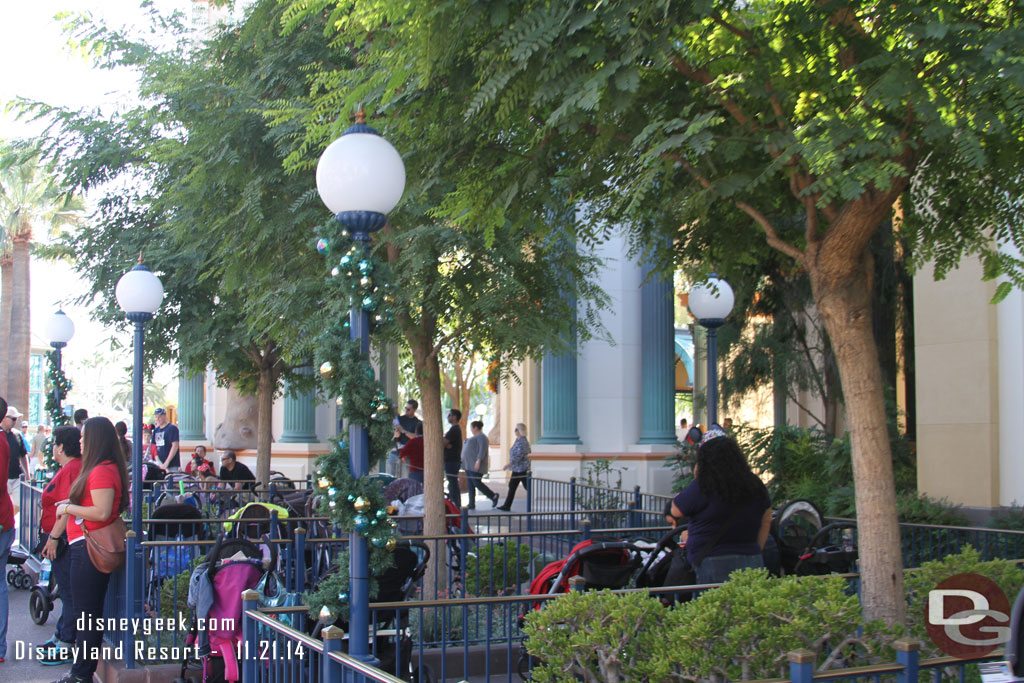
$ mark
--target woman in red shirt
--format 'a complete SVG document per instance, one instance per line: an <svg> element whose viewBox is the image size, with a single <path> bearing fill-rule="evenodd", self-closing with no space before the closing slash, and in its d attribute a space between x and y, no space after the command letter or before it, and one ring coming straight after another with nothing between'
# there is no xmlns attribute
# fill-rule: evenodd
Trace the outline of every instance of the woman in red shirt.
<svg viewBox="0 0 1024 683"><path fill-rule="evenodd" d="M6 486L0 486L0 568L4 568L15 537L13 504ZM0 664L2 664L7 655L8 590L7 581L0 580ZM0 438L0 472L7 472L10 457L8 443L6 438ZM6 415L8 404L4 398L0 396L0 415Z"/></svg>
<svg viewBox="0 0 1024 683"><path fill-rule="evenodd" d="M103 634L102 623L96 629L94 621L101 621L110 575L99 571L91 562L82 527L92 532L110 525L128 506L128 487L126 466L114 426L107 418L95 417L86 421L83 429L82 470L71 486L69 495L70 501L57 505L58 520L65 515L74 516L67 529L71 561L71 584L76 624L86 626L77 631L78 656L69 672L56 683L86 683L92 681L98 662L97 655L102 643Z"/></svg>
<svg viewBox="0 0 1024 683"><path fill-rule="evenodd" d="M71 426L61 426L54 429L52 437L54 459L62 467L44 489L41 498L42 513L40 517L42 556L52 561L52 574L56 582L62 603L62 611L53 637L43 645L44 652L40 660L43 664L54 665L72 661L71 648L75 645L76 636L72 595L70 557L65 536L68 517L64 516L58 520L56 510L58 504L68 500L71 486L81 472L81 436L78 428Z"/></svg>

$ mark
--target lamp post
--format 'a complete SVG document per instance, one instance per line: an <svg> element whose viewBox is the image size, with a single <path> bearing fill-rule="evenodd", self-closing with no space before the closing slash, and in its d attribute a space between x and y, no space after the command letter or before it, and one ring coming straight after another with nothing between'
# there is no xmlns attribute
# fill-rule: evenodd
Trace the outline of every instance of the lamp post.
<svg viewBox="0 0 1024 683"><path fill-rule="evenodd" d="M144 324L152 319L162 302L164 293L161 281L142 264L142 258L140 253L139 263L123 276L116 285L115 294L120 307L135 327L134 334L133 391L132 413L133 419L132 439L131 508L133 538L127 550L134 555L126 565L126 598L131 610L130 617L138 617L143 615L142 576L143 566L138 550L142 535L142 429ZM134 651L125 654L129 668L134 668ZM130 645L125 649L132 649Z"/></svg>
<svg viewBox="0 0 1024 683"><path fill-rule="evenodd" d="M369 251L371 234L385 226L388 214L400 200L405 184L405 168L400 156L393 146L365 122L365 117L360 109L356 123L330 144L319 159L316 174L317 189L323 202L362 247L364 254ZM369 552L367 539L353 529L350 535L350 632L349 655L364 661L371 661L369 618ZM358 479L369 472L368 432L363 426L351 425L349 429L350 457L350 473ZM369 312L363 309L360 300L355 300L350 311L350 337L360 342L361 354L369 353Z"/></svg>
<svg viewBox="0 0 1024 683"><path fill-rule="evenodd" d="M689 295L689 310L698 323L707 329L708 363L707 369L708 379L707 397L709 426L717 423L717 403L718 399L717 374L717 328L723 325L734 304L734 293L729 284L713 273L708 280L693 287Z"/></svg>
<svg viewBox="0 0 1024 683"><path fill-rule="evenodd" d="M62 366L62 350L73 337L75 330L73 322L62 310L58 309L46 322L45 330L51 346L55 351L56 368L59 377ZM54 385L54 399L58 411L62 411L60 388Z"/></svg>

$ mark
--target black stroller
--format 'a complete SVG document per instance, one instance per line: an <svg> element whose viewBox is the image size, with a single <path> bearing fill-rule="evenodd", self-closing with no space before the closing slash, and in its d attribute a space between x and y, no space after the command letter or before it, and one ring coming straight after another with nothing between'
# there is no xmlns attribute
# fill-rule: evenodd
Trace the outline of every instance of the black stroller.
<svg viewBox="0 0 1024 683"><path fill-rule="evenodd" d="M414 667L412 661L413 642L409 630L408 609L398 608L375 612L372 619L374 632L373 654L379 661L378 668L413 683L426 683L434 681L433 671L424 663ZM393 553L394 565L383 572L378 579L377 593L372 602L382 603L406 602L411 598L424 574L430 559L429 547L421 541L404 539L399 541ZM313 637L318 637L327 624L318 620L312 630ZM348 632L348 623L339 617L333 623ZM347 635L343 643L343 648L347 649ZM334 572L337 568L333 568L322 579Z"/></svg>
<svg viewBox="0 0 1024 683"><path fill-rule="evenodd" d="M856 543L856 524L852 522L841 522L826 525L822 512L810 501L803 498L787 502L778 508L773 517L771 535L777 543L781 562L781 575L821 575L831 573L847 573L855 571L858 554Z"/></svg>

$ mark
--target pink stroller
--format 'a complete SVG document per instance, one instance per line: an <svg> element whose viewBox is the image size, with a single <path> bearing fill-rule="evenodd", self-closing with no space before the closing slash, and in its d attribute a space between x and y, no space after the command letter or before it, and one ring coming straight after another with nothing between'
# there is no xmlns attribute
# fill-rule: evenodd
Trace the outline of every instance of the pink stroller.
<svg viewBox="0 0 1024 683"><path fill-rule="evenodd" d="M190 579L189 594L189 605L194 611L193 627L187 643L197 646L200 661L187 660L182 663L181 676L175 683L209 683L236 682L241 680L241 666L236 656L242 639L242 604L241 593L246 590L255 589L266 572L273 572L276 567L276 547L271 543L269 567L265 563L263 549L247 539L225 539L221 536L210 552L206 561L194 570ZM199 630L197 623L209 624L211 629Z"/></svg>

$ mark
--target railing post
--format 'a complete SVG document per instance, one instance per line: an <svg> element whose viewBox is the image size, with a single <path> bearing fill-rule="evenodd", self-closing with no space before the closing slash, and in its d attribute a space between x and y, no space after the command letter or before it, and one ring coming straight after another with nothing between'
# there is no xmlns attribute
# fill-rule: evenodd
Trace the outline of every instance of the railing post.
<svg viewBox="0 0 1024 683"><path fill-rule="evenodd" d="M921 645L920 641L909 639L901 639L894 642L897 653L897 662L903 666L903 670L898 673L897 679L897 683L917 683L919 670L919 652Z"/></svg>
<svg viewBox="0 0 1024 683"><path fill-rule="evenodd" d="M323 683L341 683L343 679L341 666L328 655L332 652L340 652L344 633L342 629L334 625L330 625L323 629L321 636L322 636L324 647L323 656L321 664L322 668L321 674Z"/></svg>
<svg viewBox="0 0 1024 683"><path fill-rule="evenodd" d="M573 512L576 510L576 490L577 480L575 476L570 478L569 485L569 494L570 498L569 503L569 510Z"/></svg>
<svg viewBox="0 0 1024 683"><path fill-rule="evenodd" d="M812 683L813 679L814 665L816 658L815 652L807 649L798 649L788 653L787 657L790 664L790 679L791 683Z"/></svg>
<svg viewBox="0 0 1024 683"><path fill-rule="evenodd" d="M305 590L306 567L305 566L305 552L306 528L300 527L295 530L294 549L294 553L295 557L294 566L295 581L293 590L300 593Z"/></svg>
<svg viewBox="0 0 1024 683"><path fill-rule="evenodd" d="M569 587L572 592L583 593L585 590L586 581L583 577L579 575L569 578Z"/></svg>
<svg viewBox="0 0 1024 683"><path fill-rule="evenodd" d="M278 540L280 537L278 521L278 510L271 510L271 526L269 535L272 540Z"/></svg>
<svg viewBox="0 0 1024 683"><path fill-rule="evenodd" d="M248 612L257 610L259 594L253 590L242 591L243 609L242 677L243 681L256 681L256 663L260 650L260 646L257 636L257 625L256 620L249 616Z"/></svg>
<svg viewBox="0 0 1024 683"><path fill-rule="evenodd" d="M124 616L130 619L142 616L139 611L142 603L139 587L136 581L136 552L137 538L134 531L129 530L126 534L125 579L125 607L127 612ZM135 637L133 629L127 628L123 635L123 640L125 663L127 669L136 669L134 641Z"/></svg>
<svg viewBox="0 0 1024 683"><path fill-rule="evenodd" d="M462 576L463 592L463 598L467 595L468 591L467 580L467 567L469 548L469 540L468 536L469 522L469 515L468 510L462 508L460 512L461 522L460 532L462 537L459 539L460 555L460 567Z"/></svg>
<svg viewBox="0 0 1024 683"><path fill-rule="evenodd" d="M527 524L527 532L533 532L533 518L531 513L533 512L533 500L534 484L531 471L527 471L526 474L526 500Z"/></svg>
<svg viewBox="0 0 1024 683"><path fill-rule="evenodd" d="M591 522L588 518L581 521L580 525L581 541L590 540L591 536Z"/></svg>
<svg viewBox="0 0 1024 683"><path fill-rule="evenodd" d="M637 528L641 526L640 521L640 512L643 508L641 488L638 484L634 487L633 518L631 525L632 527Z"/></svg>

